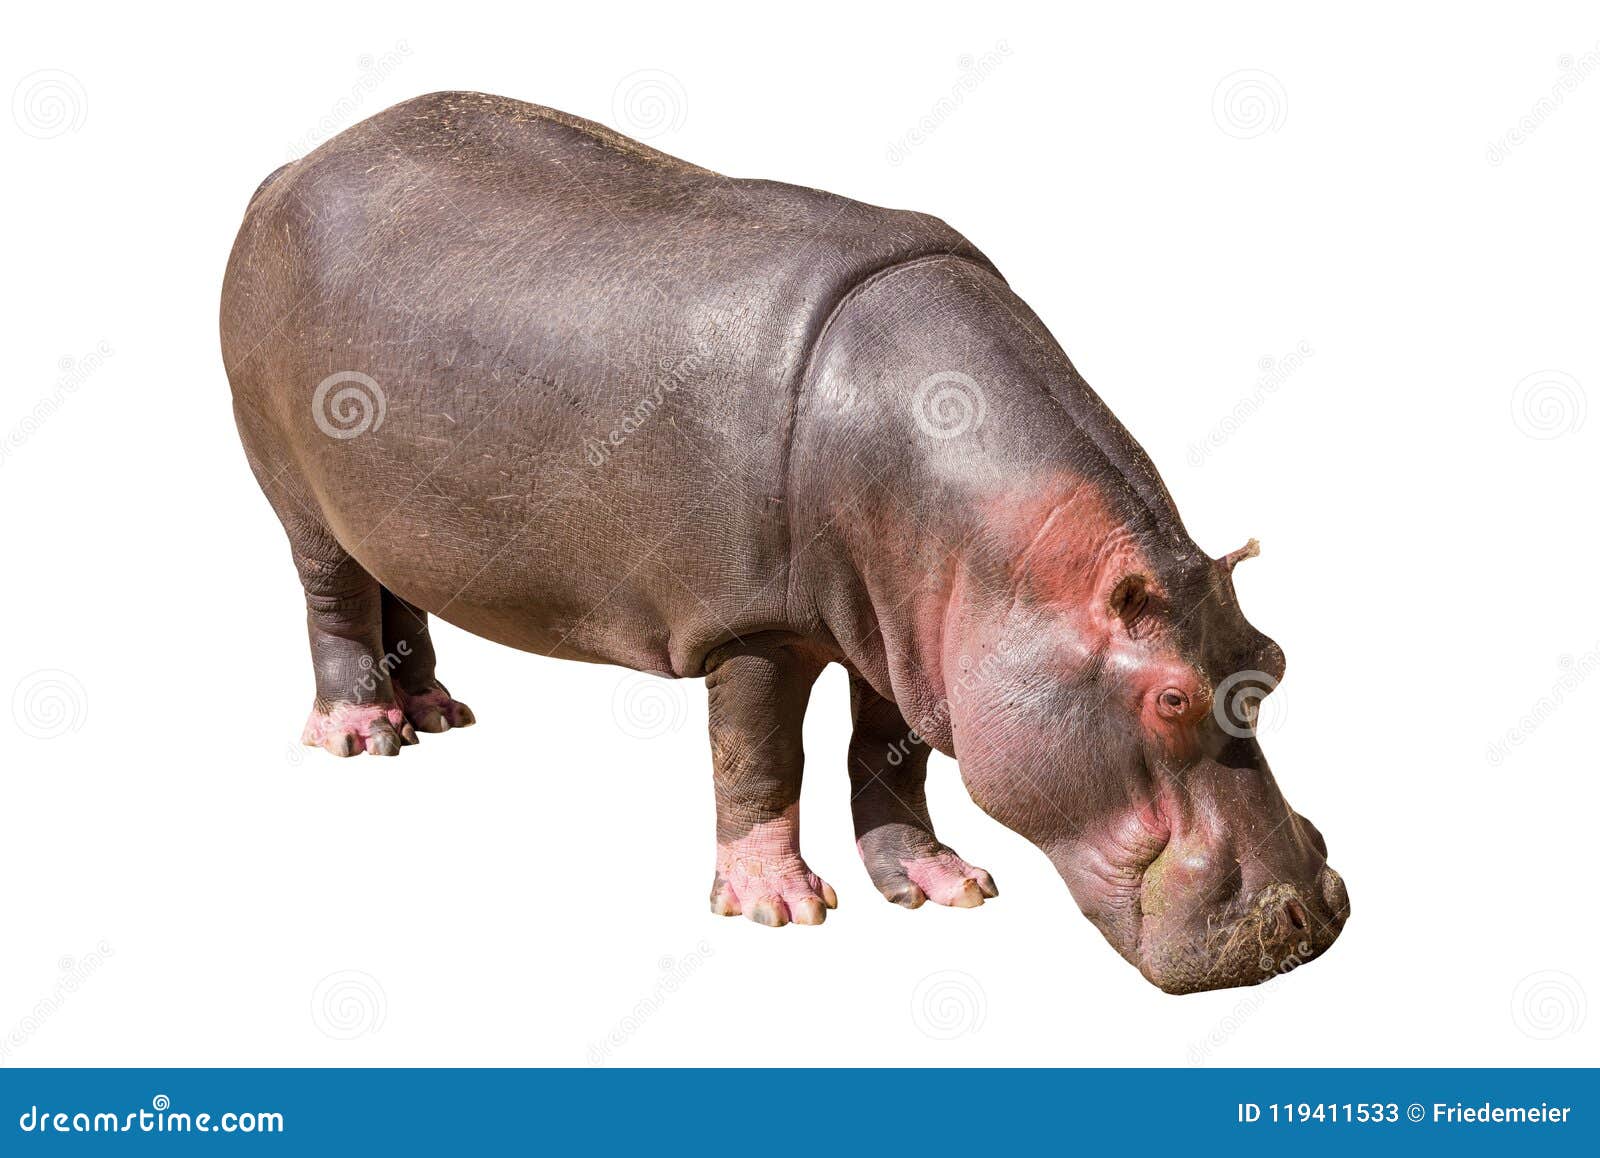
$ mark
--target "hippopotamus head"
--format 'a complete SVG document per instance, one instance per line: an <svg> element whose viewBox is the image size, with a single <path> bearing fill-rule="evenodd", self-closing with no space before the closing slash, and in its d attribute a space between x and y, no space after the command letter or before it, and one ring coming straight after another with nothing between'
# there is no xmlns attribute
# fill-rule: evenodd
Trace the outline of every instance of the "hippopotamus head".
<svg viewBox="0 0 1600 1158"><path fill-rule="evenodd" d="M949 608L943 658L950 739L971 794L988 813L1044 849L1082 909L1115 948L1156 985L1176 993L1258 983L1326 951L1349 916L1348 896L1317 829L1291 808L1278 789L1254 731L1259 703L1284 678L1285 654L1244 619L1232 583L1233 566L1256 552L1255 542L1218 560L1207 556L1167 520L1155 527L1122 516L1100 488L1081 479L1030 488L1034 500L998 499L976 548L969 552Z"/></svg>

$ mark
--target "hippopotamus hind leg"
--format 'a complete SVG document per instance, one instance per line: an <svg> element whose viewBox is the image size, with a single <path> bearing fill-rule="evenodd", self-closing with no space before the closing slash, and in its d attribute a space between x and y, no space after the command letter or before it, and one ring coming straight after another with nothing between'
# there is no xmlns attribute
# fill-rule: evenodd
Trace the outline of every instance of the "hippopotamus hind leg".
<svg viewBox="0 0 1600 1158"><path fill-rule="evenodd" d="M235 413L249 465L287 535L306 598L308 628L316 685L316 698L301 739L341 757L359 754L395 755L403 745L416 743L416 731L442 731L474 722L466 705L452 699L434 675L435 658L425 613L385 590L343 547L325 524L312 490L306 486L294 462L281 453L274 429L256 410L236 400Z"/></svg>
<svg viewBox="0 0 1600 1158"><path fill-rule="evenodd" d="M387 666L397 701L416 731L434 733L471 725L475 722L474 714L466 704L453 698L435 675L436 659L426 613L384 588L381 593L383 663Z"/></svg>
<svg viewBox="0 0 1600 1158"><path fill-rule="evenodd" d="M316 697L301 740L309 746L318 746L340 757L366 752L375 755L397 755L402 745L416 742L415 732L400 706L382 649L381 589L377 582L328 536L315 536L310 544L291 531L295 563L306 593L308 631L316 684Z"/></svg>

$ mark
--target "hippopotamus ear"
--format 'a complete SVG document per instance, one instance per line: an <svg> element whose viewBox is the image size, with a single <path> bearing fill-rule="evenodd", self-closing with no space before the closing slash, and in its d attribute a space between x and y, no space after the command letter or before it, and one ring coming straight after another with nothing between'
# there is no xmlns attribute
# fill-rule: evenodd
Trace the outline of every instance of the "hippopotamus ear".
<svg viewBox="0 0 1600 1158"><path fill-rule="evenodd" d="M1108 599L1110 611L1121 620L1130 635L1137 637L1141 623L1150 607L1151 597L1149 577L1138 572L1124 576L1115 584Z"/></svg>
<svg viewBox="0 0 1600 1158"><path fill-rule="evenodd" d="M1244 546L1229 553L1217 561L1219 565L1225 574L1230 574L1236 565L1245 559L1255 557L1260 554L1260 545L1257 539L1251 538Z"/></svg>

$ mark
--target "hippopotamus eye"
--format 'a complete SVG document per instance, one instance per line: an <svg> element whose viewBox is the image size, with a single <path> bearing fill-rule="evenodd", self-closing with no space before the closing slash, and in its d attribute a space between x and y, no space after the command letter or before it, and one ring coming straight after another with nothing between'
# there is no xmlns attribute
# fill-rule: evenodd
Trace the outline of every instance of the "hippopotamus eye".
<svg viewBox="0 0 1600 1158"><path fill-rule="evenodd" d="M1158 710L1161 715L1170 718L1175 718L1185 713L1189 706L1190 701L1188 695L1176 688L1169 688L1160 693L1158 700Z"/></svg>
<svg viewBox="0 0 1600 1158"><path fill-rule="evenodd" d="M1125 577L1118 582L1109 599L1110 610L1119 618L1130 633L1136 635L1139 622L1149 608L1150 598L1148 579L1144 575L1134 574Z"/></svg>

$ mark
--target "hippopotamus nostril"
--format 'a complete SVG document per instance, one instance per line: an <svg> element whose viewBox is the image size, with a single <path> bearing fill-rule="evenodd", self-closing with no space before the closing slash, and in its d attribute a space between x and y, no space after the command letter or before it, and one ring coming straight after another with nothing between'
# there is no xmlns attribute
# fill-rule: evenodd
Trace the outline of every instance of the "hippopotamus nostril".
<svg viewBox="0 0 1600 1158"><path fill-rule="evenodd" d="M1284 906L1284 912L1294 929L1304 931L1308 926L1308 917L1304 908L1297 899L1289 899Z"/></svg>

